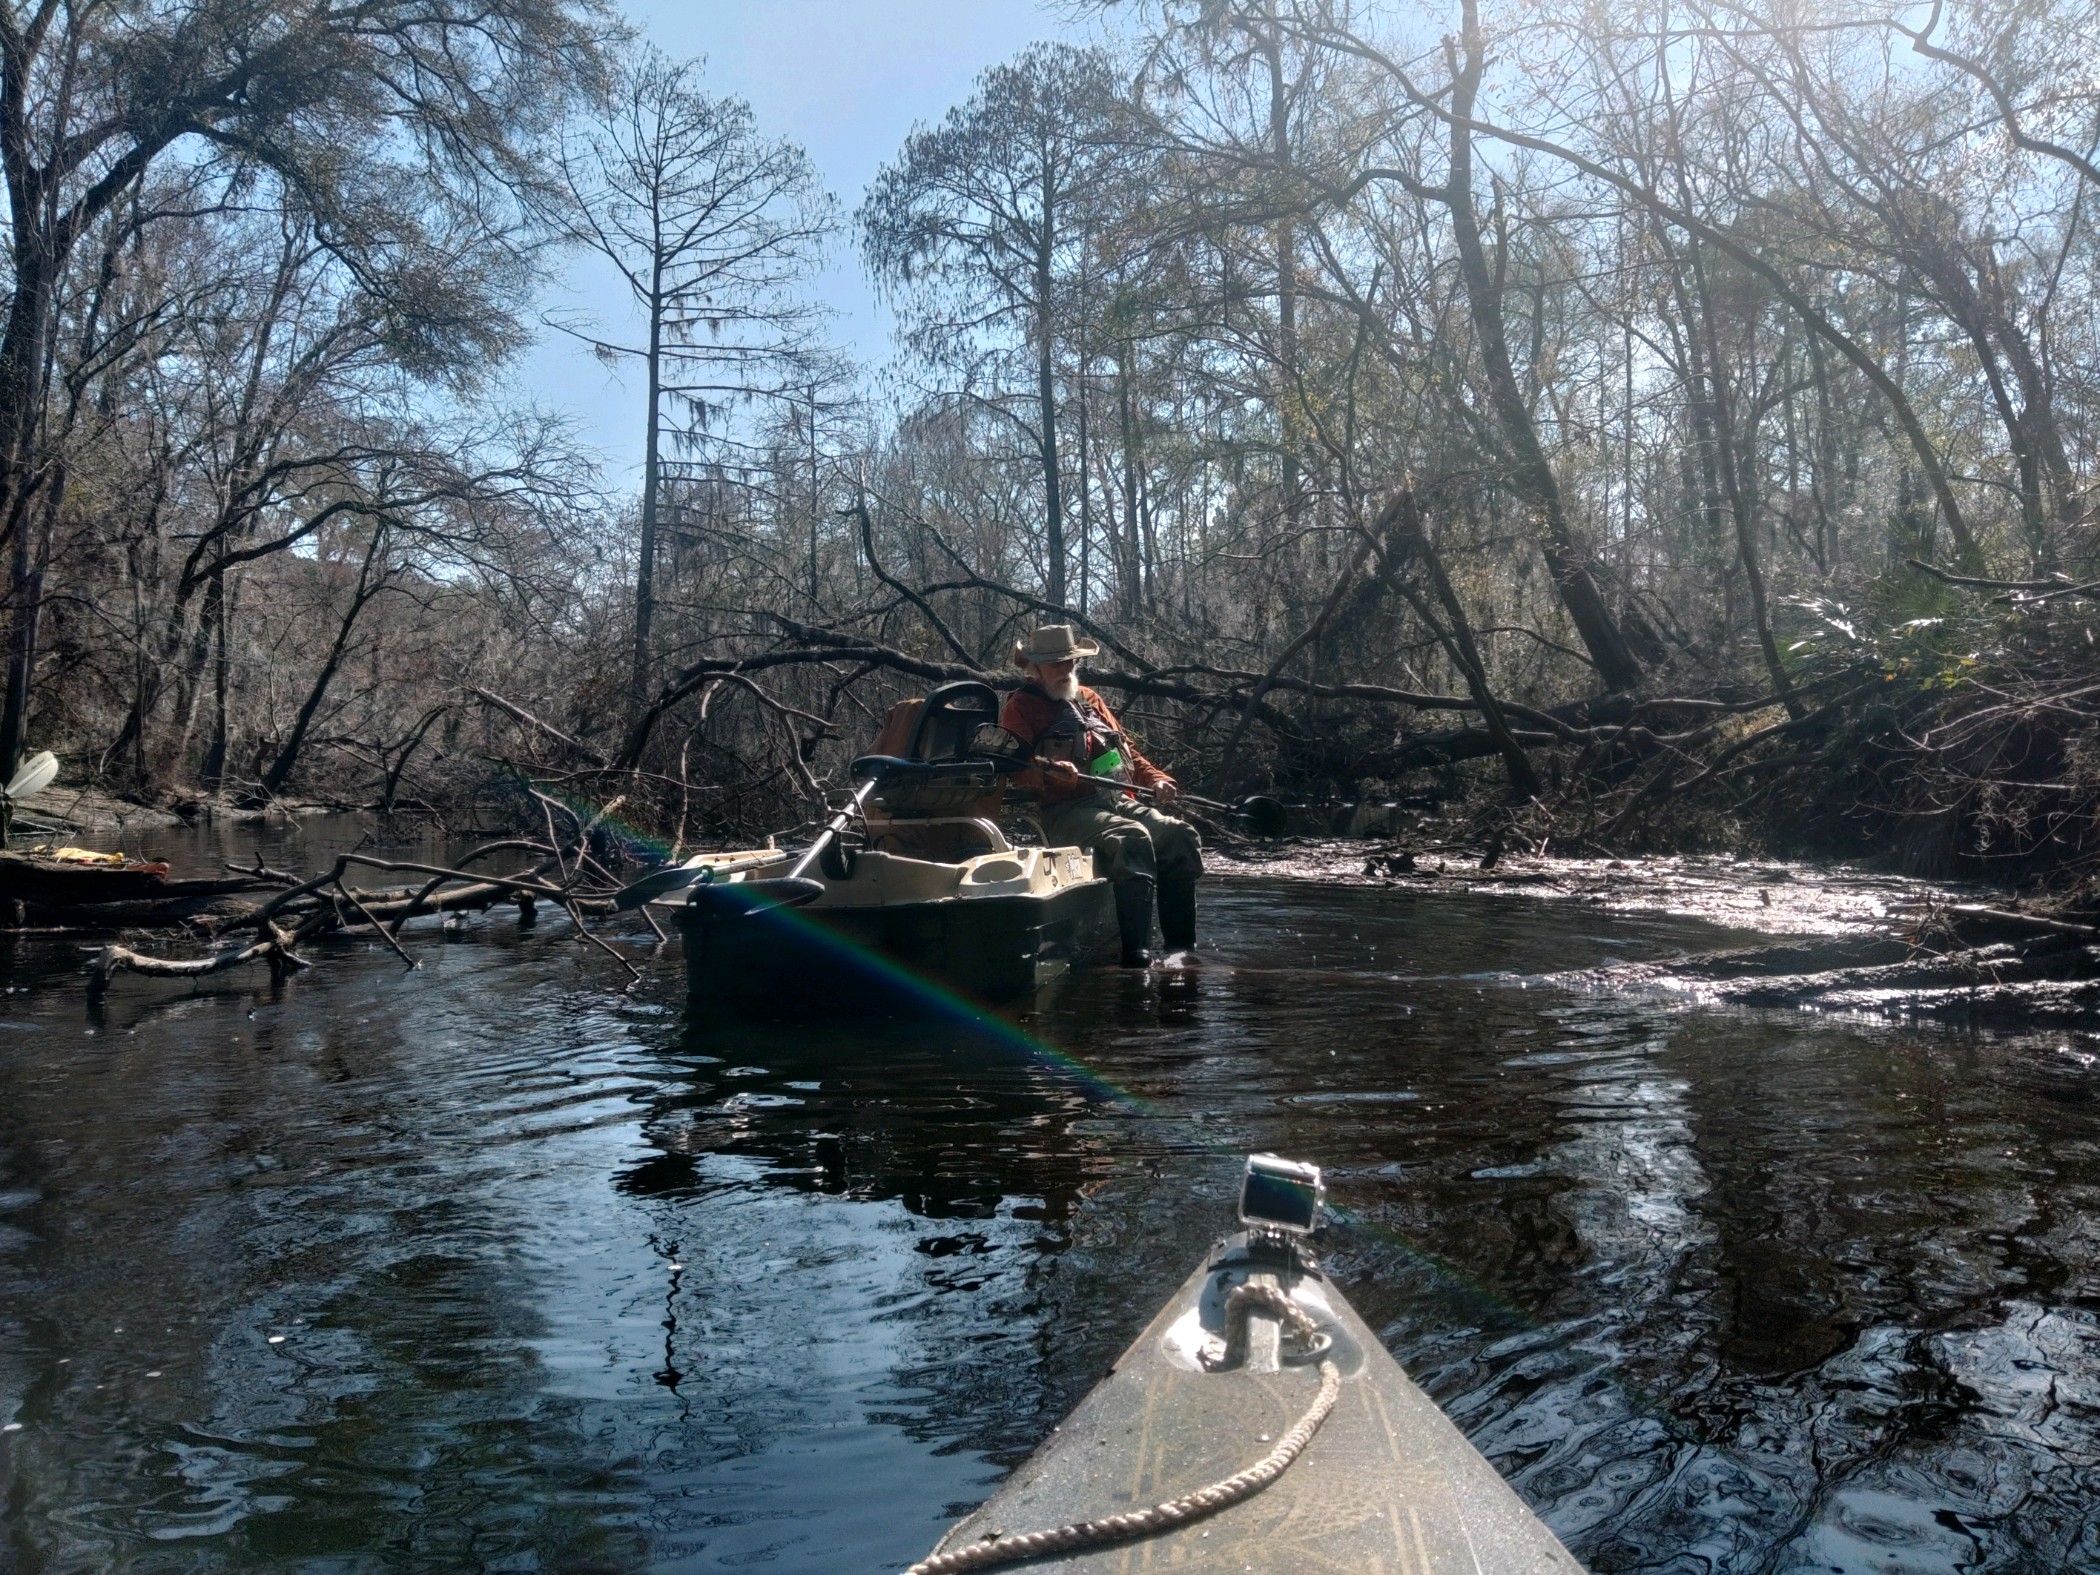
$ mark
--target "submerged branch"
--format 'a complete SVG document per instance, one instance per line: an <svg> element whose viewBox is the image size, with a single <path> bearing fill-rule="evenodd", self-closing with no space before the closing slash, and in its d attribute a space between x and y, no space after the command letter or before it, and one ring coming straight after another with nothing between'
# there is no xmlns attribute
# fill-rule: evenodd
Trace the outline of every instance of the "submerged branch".
<svg viewBox="0 0 2100 1575"><path fill-rule="evenodd" d="M612 914L612 877L587 875L581 845L618 800L587 821L580 816L576 864L565 864L560 843L508 838L477 847L451 867L351 853L339 855L324 873L300 881L279 871L254 872L291 883L264 903L213 925L216 934L258 931L257 939L192 958L162 958L116 943L101 948L88 963L91 990L101 990L121 971L166 978L200 977L261 961L278 976L309 965L292 948L315 936L330 933L353 935L371 931L412 967L418 966L399 941L402 923L414 916L487 908L503 899L548 900L568 911L580 934L632 970L632 966L587 929L587 917ZM476 873L468 866L499 851L528 851L542 856L533 866L507 874ZM419 884L379 890L354 888L346 878L353 869L430 877ZM550 868L565 872L557 883L546 878ZM344 903L356 912L354 920L344 915Z"/></svg>

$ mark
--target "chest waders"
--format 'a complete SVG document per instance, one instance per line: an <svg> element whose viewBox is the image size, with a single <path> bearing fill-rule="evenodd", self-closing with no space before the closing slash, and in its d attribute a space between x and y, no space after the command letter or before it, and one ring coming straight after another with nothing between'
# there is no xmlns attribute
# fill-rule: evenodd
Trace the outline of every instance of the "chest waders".
<svg viewBox="0 0 2100 1575"><path fill-rule="evenodd" d="M1059 707L1059 715L1035 742L1036 752L1045 759L1067 761L1098 783L1128 783L1131 774L1120 734L1104 722L1089 706L1051 696L1037 685L1023 686ZM1152 873L1127 872L1115 879L1112 887L1124 967L1145 967L1151 962L1150 944L1155 896L1155 879ZM1193 933L1193 883L1188 889L1189 932Z"/></svg>
<svg viewBox="0 0 2100 1575"><path fill-rule="evenodd" d="M1171 953L1193 950L1196 938L1196 881L1193 876L1159 881L1157 891L1159 926L1165 950Z"/></svg>
<svg viewBox="0 0 2100 1575"><path fill-rule="evenodd" d="M1146 968L1152 960L1149 945L1153 914L1155 881L1152 876L1130 876L1116 883L1113 890L1121 949L1121 965L1127 968Z"/></svg>

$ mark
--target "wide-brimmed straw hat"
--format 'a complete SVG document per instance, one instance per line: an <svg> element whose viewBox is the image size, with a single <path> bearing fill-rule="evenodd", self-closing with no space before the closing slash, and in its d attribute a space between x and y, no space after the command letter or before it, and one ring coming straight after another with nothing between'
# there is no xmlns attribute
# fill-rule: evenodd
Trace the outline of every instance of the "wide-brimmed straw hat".
<svg viewBox="0 0 2100 1575"><path fill-rule="evenodd" d="M1070 661L1097 654L1100 648L1096 643L1077 635L1074 626L1067 624L1052 624L1037 628L1026 639L1015 645L1015 658L1017 665Z"/></svg>

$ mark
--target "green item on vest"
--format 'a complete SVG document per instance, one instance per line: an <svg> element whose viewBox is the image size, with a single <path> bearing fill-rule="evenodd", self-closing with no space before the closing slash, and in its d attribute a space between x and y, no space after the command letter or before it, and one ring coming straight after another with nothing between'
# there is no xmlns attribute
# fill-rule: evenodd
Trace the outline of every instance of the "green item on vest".
<svg viewBox="0 0 2100 1575"><path fill-rule="evenodd" d="M1124 767L1124 759L1119 749L1112 747L1092 760L1090 767L1091 774L1097 776L1112 776Z"/></svg>

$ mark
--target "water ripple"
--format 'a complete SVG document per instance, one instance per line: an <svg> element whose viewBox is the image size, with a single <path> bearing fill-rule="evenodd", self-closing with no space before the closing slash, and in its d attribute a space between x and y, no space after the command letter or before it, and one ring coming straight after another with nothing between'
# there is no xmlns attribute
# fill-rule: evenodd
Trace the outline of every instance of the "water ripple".
<svg viewBox="0 0 2100 1575"><path fill-rule="evenodd" d="M384 952L345 945L280 991L246 980L188 994L125 980L89 1024L66 949L18 947L0 1056L0 1419L12 1558L54 1569L901 1568L1049 1432L1227 1222L1236 1157L1258 1147L1320 1159L1349 1218L1327 1259L1373 1327L1594 1570L2100 1570L2100 1090L2086 1046L1698 1010L1551 988L1554 970L1737 942L1732 932L1480 898L1226 882L1204 895L1218 963L1174 983L1108 972L1046 1002L1016 1033L860 1024L786 1031L686 1015L673 965L632 998L587 949L516 936L496 917L407 977Z"/></svg>

